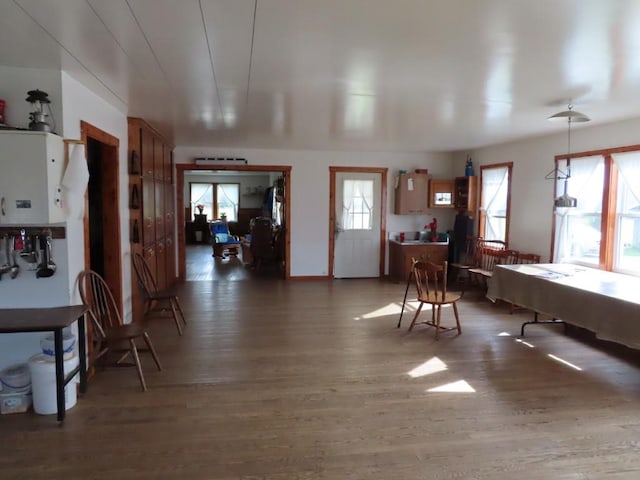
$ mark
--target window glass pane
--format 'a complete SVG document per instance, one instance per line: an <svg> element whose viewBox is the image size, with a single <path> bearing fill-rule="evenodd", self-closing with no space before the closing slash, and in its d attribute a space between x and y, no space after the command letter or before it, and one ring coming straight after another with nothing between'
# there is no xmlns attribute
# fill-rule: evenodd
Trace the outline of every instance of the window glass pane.
<svg viewBox="0 0 640 480"><path fill-rule="evenodd" d="M640 152L630 152L622 154L617 154L613 156L619 172L617 208L614 249L614 269L631 273L640 273L640 184L637 180L640 174Z"/></svg>
<svg viewBox="0 0 640 480"><path fill-rule="evenodd" d="M566 187L567 194L577 199L577 208L557 208L555 213L556 223L556 244L554 250L554 261L559 262L584 263L593 266L598 266L600 259L601 226L604 176L604 159L600 156L571 159L570 172L565 161L558 162L558 167L561 172L557 180L556 189L558 197L564 192ZM564 178L568 173L569 179Z"/></svg>
<svg viewBox="0 0 640 480"><path fill-rule="evenodd" d="M342 227L345 230L371 230L373 220L372 211L374 184L374 180L344 180L343 185L343 204Z"/></svg>
<svg viewBox="0 0 640 480"><path fill-rule="evenodd" d="M213 186L209 183L191 183L191 197L190 199L192 211L195 215L200 213L198 207L199 205L203 207L203 214L207 215L207 219L213 219Z"/></svg>
<svg viewBox="0 0 640 480"><path fill-rule="evenodd" d="M219 218L226 214L227 221L237 221L238 215L239 193L239 184L217 184L217 210Z"/></svg>
<svg viewBox="0 0 640 480"><path fill-rule="evenodd" d="M482 191L481 208L485 211L483 231L485 238L489 239L506 241L506 235L509 182L509 168L506 166L490 167L481 169L482 185Z"/></svg>

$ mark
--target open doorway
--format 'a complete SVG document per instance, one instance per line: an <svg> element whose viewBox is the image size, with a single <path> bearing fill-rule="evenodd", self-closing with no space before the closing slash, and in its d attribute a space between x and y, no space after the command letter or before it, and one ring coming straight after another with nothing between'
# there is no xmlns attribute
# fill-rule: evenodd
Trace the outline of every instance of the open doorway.
<svg viewBox="0 0 640 480"><path fill-rule="evenodd" d="M253 273L270 274L286 279L290 277L289 253L290 218L290 181L291 166L282 166L216 165L214 170L208 165L176 164L176 188L178 243L178 270L180 280L243 280L253 278ZM271 226L269 238L273 241L274 263L265 262L265 268L261 267L251 255L258 243L250 237L250 225L255 225L252 219L266 220L267 216ZM210 231L213 224L220 221L222 216L228 225L229 233L242 239L240 245L225 253L224 257L216 253Z"/></svg>
<svg viewBox="0 0 640 480"><path fill-rule="evenodd" d="M81 122L81 138L86 147L87 162L90 176L87 192L87 206L84 219L85 239L85 268L91 269L97 272L104 278L112 293L121 314L123 310L122 293L122 259L120 241L119 180L119 139L85 122Z"/></svg>

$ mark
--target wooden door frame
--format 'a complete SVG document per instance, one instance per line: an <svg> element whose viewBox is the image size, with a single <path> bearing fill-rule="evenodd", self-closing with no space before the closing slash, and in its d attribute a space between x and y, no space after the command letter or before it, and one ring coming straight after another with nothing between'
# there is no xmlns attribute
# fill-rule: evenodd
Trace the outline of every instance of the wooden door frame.
<svg viewBox="0 0 640 480"><path fill-rule="evenodd" d="M178 279L183 283L186 279L186 254L185 252L186 238L185 234L184 175L185 170L216 171L265 172L277 172L282 174L285 179L285 222L286 227L285 232L285 266L284 279L290 279L290 235L292 222L291 219L291 166L265 165L222 165L213 167L205 165L197 165L194 163L182 163L175 164L176 170L176 210L177 208L176 220L178 251Z"/></svg>
<svg viewBox="0 0 640 480"><path fill-rule="evenodd" d="M384 277L385 273L386 243L387 192L387 168L367 167L339 167L329 166L330 176L329 215L329 256L328 275L331 280L334 276L335 234L335 189L336 173L375 173L381 175L381 215L379 273L380 278Z"/></svg>
<svg viewBox="0 0 640 480"><path fill-rule="evenodd" d="M105 257L112 260L104 262L105 271L104 278L114 297L117 306L122 316L123 308L122 254L120 222L119 155L119 139L100 129L86 122L81 121L81 140L85 145L85 156L87 152L88 139L95 140L108 148L102 148L101 166L103 170L103 186L109 187L102 193L106 201L103 202L103 224L105 231L104 237L113 240L104 243ZM84 223L84 232L85 268L90 268L90 248L88 208L85 208ZM88 203L88 193L85 197Z"/></svg>

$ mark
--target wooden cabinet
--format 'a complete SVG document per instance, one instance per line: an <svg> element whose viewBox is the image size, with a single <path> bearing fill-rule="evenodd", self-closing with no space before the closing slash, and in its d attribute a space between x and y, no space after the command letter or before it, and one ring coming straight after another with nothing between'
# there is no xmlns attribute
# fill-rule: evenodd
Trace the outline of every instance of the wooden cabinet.
<svg viewBox="0 0 640 480"><path fill-rule="evenodd" d="M453 207L454 201L454 181L450 179L431 179L429 182L429 204L430 208L449 208Z"/></svg>
<svg viewBox="0 0 640 480"><path fill-rule="evenodd" d="M454 207L457 209L465 209L474 215L477 209L477 176L465 176L463 177L456 177L454 180Z"/></svg>
<svg viewBox="0 0 640 480"><path fill-rule="evenodd" d="M448 244L431 244L403 245L394 241L389 241L389 275L392 280L406 282L411 271L412 258L419 260L427 260L436 263L443 263L448 257Z"/></svg>
<svg viewBox="0 0 640 480"><path fill-rule="evenodd" d="M160 288L172 286L176 282L175 253L174 202L175 194L172 182L172 146L166 142L162 136L143 120L138 118L128 118L129 154L132 165L135 158L140 164L139 172L134 168L130 168L129 184L131 188L134 184L141 193L141 206L137 209L130 209L131 224L139 227L139 232L131 235L131 253L143 253L153 273L157 284ZM133 319L138 321L143 315L143 303L135 272L132 267L132 297Z"/></svg>
<svg viewBox="0 0 640 480"><path fill-rule="evenodd" d="M396 180L395 195L395 203L394 214L422 214L427 213L429 206L429 198L428 194L429 180L428 175L423 173L407 173L398 175Z"/></svg>

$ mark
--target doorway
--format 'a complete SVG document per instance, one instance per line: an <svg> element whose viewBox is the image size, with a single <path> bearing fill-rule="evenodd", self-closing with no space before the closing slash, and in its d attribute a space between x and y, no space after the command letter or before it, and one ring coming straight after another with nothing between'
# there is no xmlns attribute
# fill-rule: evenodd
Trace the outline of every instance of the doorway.
<svg viewBox="0 0 640 480"><path fill-rule="evenodd" d="M334 278L361 278L380 277L384 275L386 248L386 238L387 168L330 167L330 203L331 207L329 223L329 277Z"/></svg>
<svg viewBox="0 0 640 480"><path fill-rule="evenodd" d="M84 222L85 268L94 270L104 278L112 293L121 314L123 313L122 290L122 259L120 241L119 180L119 139L85 122L81 122L81 138L86 148L86 157L90 176L87 190Z"/></svg>
<svg viewBox="0 0 640 480"><path fill-rule="evenodd" d="M279 276L286 279L290 278L289 252L290 224L290 202L291 166L285 166L216 165L215 169L207 165L183 164L176 164L176 196L178 252L178 276L180 281L185 281L187 277L187 251L190 258L194 258L210 268L214 262L220 273L212 278L223 279L248 279L252 277L243 272L245 269L241 261L229 262L212 257L212 248L208 240L198 246L193 245L196 232L191 230L199 226L192 224L196 205L192 205L192 198L190 198L191 184L187 185L185 179L194 174L244 175L275 174L281 179L279 196L282 200L278 205L277 214L281 217L278 239L280 239L282 266ZM254 209L243 209L239 214L238 223L249 225L249 219L244 217ZM248 193L243 185L240 191L240 197L255 196L263 197L263 193L254 191ZM256 217L261 216L262 207L257 209L249 216ZM210 207L212 213L221 209L220 205ZM207 205L204 201L200 206L206 209ZM211 272L203 271L203 275L209 276ZM194 257L194 249L198 252ZM244 245L242 249L244 257Z"/></svg>

